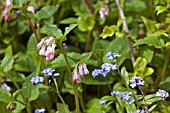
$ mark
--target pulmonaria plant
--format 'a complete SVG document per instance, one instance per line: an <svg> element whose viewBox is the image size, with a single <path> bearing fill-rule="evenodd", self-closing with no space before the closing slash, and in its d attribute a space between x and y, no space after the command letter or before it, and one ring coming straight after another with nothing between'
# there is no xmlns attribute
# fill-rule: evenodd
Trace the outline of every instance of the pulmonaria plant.
<svg viewBox="0 0 170 113"><path fill-rule="evenodd" d="M108 6L104 6L106 7L101 8L99 12L100 18L103 19L104 19L107 14L108 16L109 10Z"/></svg>
<svg viewBox="0 0 170 113"><path fill-rule="evenodd" d="M85 63L81 63L78 65L78 69L77 66L74 68L72 75L72 82L80 83L81 82L81 78L85 77L83 76L90 73L89 72Z"/></svg>
<svg viewBox="0 0 170 113"><path fill-rule="evenodd" d="M46 60L54 60L55 56L55 46L56 48L55 40L53 36L50 37L41 39L41 41L37 44L37 48L41 49L39 51L39 55L47 57L46 58Z"/></svg>
<svg viewBox="0 0 170 113"><path fill-rule="evenodd" d="M162 98L162 100L165 100L168 96L169 98L169 93L164 90L159 89L156 93L156 96L158 96Z"/></svg>
<svg viewBox="0 0 170 113"><path fill-rule="evenodd" d="M133 89L134 88L137 86L143 86L144 84L144 82L142 78L140 77L135 77L137 76L133 77L132 77L130 81L130 85Z"/></svg>

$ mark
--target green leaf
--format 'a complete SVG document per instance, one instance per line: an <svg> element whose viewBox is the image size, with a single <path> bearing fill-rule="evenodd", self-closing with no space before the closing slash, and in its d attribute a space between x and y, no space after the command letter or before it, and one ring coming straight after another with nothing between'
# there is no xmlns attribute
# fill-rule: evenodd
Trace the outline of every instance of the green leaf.
<svg viewBox="0 0 170 113"><path fill-rule="evenodd" d="M118 29L123 23L125 20L125 18L122 18L118 19L117 24Z"/></svg>
<svg viewBox="0 0 170 113"><path fill-rule="evenodd" d="M70 26L65 28L64 36L65 34L65 36L73 29L78 25L76 24L70 24Z"/></svg>
<svg viewBox="0 0 170 113"><path fill-rule="evenodd" d="M125 2L126 4L126 11L131 11L132 12L137 11L135 12L140 12L147 8L147 7L144 1L142 0L131 0L133 1Z"/></svg>
<svg viewBox="0 0 170 113"><path fill-rule="evenodd" d="M71 113L71 112L67 110L68 109L68 106L60 103L57 103L57 105L58 113ZM67 107L67 108L66 108L66 107Z"/></svg>
<svg viewBox="0 0 170 113"><path fill-rule="evenodd" d="M143 73L143 77L145 77L151 75L152 75L153 71L154 72L153 68L152 68L148 67L150 68L145 68L144 72Z"/></svg>
<svg viewBox="0 0 170 113"><path fill-rule="evenodd" d="M29 0L13 0L13 4L18 6L20 7L24 6L22 5L24 4Z"/></svg>
<svg viewBox="0 0 170 113"><path fill-rule="evenodd" d="M150 46L154 46L156 48L160 48L165 47L165 45L164 40L157 36L147 36L149 37L145 37L144 39L139 39L139 40L135 42L133 46L136 46L146 44Z"/></svg>
<svg viewBox="0 0 170 113"><path fill-rule="evenodd" d="M99 106L99 99L98 98L95 98L91 99L89 102L88 100L86 107L87 105L87 113L103 113L101 109L101 106Z"/></svg>
<svg viewBox="0 0 170 113"><path fill-rule="evenodd" d="M6 72L10 70L11 68L12 70L12 66L14 62L13 58L12 54L13 56L12 48L11 44L10 46L8 46L5 52L5 56L2 61L1 65L4 69L4 72Z"/></svg>
<svg viewBox="0 0 170 113"><path fill-rule="evenodd" d="M116 99L114 98L116 97L107 95L103 97L99 100L107 100L114 101Z"/></svg>
<svg viewBox="0 0 170 113"><path fill-rule="evenodd" d="M58 39L60 39L63 35L61 30L55 25L51 24L47 22L45 22L45 30L47 34L47 35L52 36L54 36Z"/></svg>
<svg viewBox="0 0 170 113"><path fill-rule="evenodd" d="M0 101L6 102L10 102L12 98L11 99L11 95L8 91L0 89Z"/></svg>
<svg viewBox="0 0 170 113"><path fill-rule="evenodd" d="M59 6L59 5L54 6L50 5L52 6L45 6L40 9L41 10L37 12L38 15L40 19L49 18L50 17L58 10Z"/></svg>
<svg viewBox="0 0 170 113"><path fill-rule="evenodd" d="M145 58L139 57L138 57L134 64L134 70L136 73L141 75L141 73L142 75L145 69L147 64L147 60Z"/></svg>
<svg viewBox="0 0 170 113"><path fill-rule="evenodd" d="M106 25L103 30L104 31L100 34L100 38L101 37L104 39L108 37L110 37L114 35L115 31L118 31L120 29L118 27L114 25L110 26L108 26Z"/></svg>
<svg viewBox="0 0 170 113"><path fill-rule="evenodd" d="M140 51L139 49L140 53L140 57L141 56L147 59L147 62L150 63L152 59L154 54L154 50L151 48L147 46L143 47L144 46L140 47Z"/></svg>
<svg viewBox="0 0 170 113"><path fill-rule="evenodd" d="M127 72L125 67L122 67L121 72L121 74L124 79L126 83L126 85L129 85L129 81L128 72Z"/></svg>
<svg viewBox="0 0 170 113"><path fill-rule="evenodd" d="M147 31L148 34L150 34L154 33L156 29L155 30L155 26L156 22L155 21L151 21L146 18L142 16L143 17L141 17L143 21L145 24Z"/></svg>
<svg viewBox="0 0 170 113"><path fill-rule="evenodd" d="M157 11L157 15L158 15L163 12L166 11L167 7L165 6L156 6L155 11Z"/></svg>
<svg viewBox="0 0 170 113"><path fill-rule="evenodd" d="M77 22L77 18L69 17L71 18L67 18L60 21L60 24L73 24Z"/></svg>

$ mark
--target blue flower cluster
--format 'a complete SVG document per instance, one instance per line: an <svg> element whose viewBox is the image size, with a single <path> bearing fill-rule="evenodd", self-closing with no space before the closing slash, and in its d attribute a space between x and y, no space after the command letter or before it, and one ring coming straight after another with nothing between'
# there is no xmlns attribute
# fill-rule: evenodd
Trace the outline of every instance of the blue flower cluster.
<svg viewBox="0 0 170 113"><path fill-rule="evenodd" d="M169 93L164 90L159 89L156 93L156 96L158 96L162 98L164 101L168 96L169 98Z"/></svg>
<svg viewBox="0 0 170 113"><path fill-rule="evenodd" d="M37 109L33 112L36 113L45 113L45 109L43 108L39 108L41 109Z"/></svg>
<svg viewBox="0 0 170 113"><path fill-rule="evenodd" d="M144 82L142 78L140 77L135 77L137 76L133 77L132 77L130 81L131 84L129 85L133 88L137 86L141 86L144 85Z"/></svg>
<svg viewBox="0 0 170 113"><path fill-rule="evenodd" d="M103 68L101 69L95 69L92 73L93 77L95 77L99 75L103 75L105 78L107 74L112 70L118 69L116 68L116 64L113 65L113 64L104 63L101 67Z"/></svg>
<svg viewBox="0 0 170 113"><path fill-rule="evenodd" d="M146 109L139 109L141 110L137 110L136 113L148 113Z"/></svg>
<svg viewBox="0 0 170 113"><path fill-rule="evenodd" d="M43 82L44 80L44 78L43 77L35 76L37 77L33 77L31 80L32 84L35 85L40 82Z"/></svg>
<svg viewBox="0 0 170 113"><path fill-rule="evenodd" d="M46 76L59 76L61 74L57 73L54 73L55 71L56 70L51 68L47 68L43 70L42 73Z"/></svg>
<svg viewBox="0 0 170 113"><path fill-rule="evenodd" d="M113 62L116 62L116 59L121 56L122 55L120 55L116 53L108 52L106 55L107 58L111 60L113 60Z"/></svg>

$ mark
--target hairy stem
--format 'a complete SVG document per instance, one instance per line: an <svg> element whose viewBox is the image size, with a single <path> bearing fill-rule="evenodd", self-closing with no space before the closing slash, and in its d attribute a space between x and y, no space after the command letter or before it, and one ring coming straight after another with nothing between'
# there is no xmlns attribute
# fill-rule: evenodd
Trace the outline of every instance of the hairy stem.
<svg viewBox="0 0 170 113"><path fill-rule="evenodd" d="M131 59L133 67L134 67L135 59L134 53L132 45L132 41L129 36L128 39L130 50ZM120 17L123 19L125 19L125 16L121 5L119 0L115 0L120 14ZM124 20L123 25L123 29L125 30L126 34L129 34L129 28L128 28L126 20Z"/></svg>

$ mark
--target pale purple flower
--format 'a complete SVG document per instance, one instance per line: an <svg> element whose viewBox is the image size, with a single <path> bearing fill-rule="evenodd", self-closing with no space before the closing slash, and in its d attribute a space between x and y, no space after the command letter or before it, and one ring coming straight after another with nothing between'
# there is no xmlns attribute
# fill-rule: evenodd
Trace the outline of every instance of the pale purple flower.
<svg viewBox="0 0 170 113"><path fill-rule="evenodd" d="M47 45L51 44L54 39L54 37L52 36L50 37L43 42Z"/></svg>
<svg viewBox="0 0 170 113"><path fill-rule="evenodd" d="M11 5L12 5L12 0L6 0L6 3L7 7Z"/></svg>
<svg viewBox="0 0 170 113"><path fill-rule="evenodd" d="M106 7L101 8L99 12L101 20L102 19L104 19L107 14L108 16L109 10L109 9L106 5Z"/></svg>
<svg viewBox="0 0 170 113"><path fill-rule="evenodd" d="M84 77L84 75L83 66L81 65L78 66L79 74L80 76Z"/></svg>
<svg viewBox="0 0 170 113"><path fill-rule="evenodd" d="M2 83L4 84L1 84L1 88L4 90L8 91L9 93L11 91L11 87L9 87L6 83Z"/></svg>
<svg viewBox="0 0 170 113"><path fill-rule="evenodd" d="M83 66L83 70L85 75L88 74L89 74L89 72L87 68L86 64L83 63L82 66Z"/></svg>
<svg viewBox="0 0 170 113"><path fill-rule="evenodd" d="M38 47L39 49L43 46L45 39L44 38L42 39L41 40L37 45L37 49Z"/></svg>
<svg viewBox="0 0 170 113"><path fill-rule="evenodd" d="M112 91L111 94L111 96L119 96L120 94L120 92L118 91Z"/></svg>
<svg viewBox="0 0 170 113"><path fill-rule="evenodd" d="M35 85L40 82L43 82L44 80L44 78L43 77L35 76L37 77L33 77L31 80L32 84Z"/></svg>
<svg viewBox="0 0 170 113"><path fill-rule="evenodd" d="M46 60L53 60L54 59L55 51L56 44L52 44L52 46L48 46L46 52L45 51Z"/></svg>
<svg viewBox="0 0 170 113"><path fill-rule="evenodd" d="M39 51L39 55L44 56L45 56L46 50L46 46L44 44Z"/></svg>
<svg viewBox="0 0 170 113"><path fill-rule="evenodd" d="M137 76L133 77L132 77L130 81L130 86L133 88L137 86L141 86L144 85L144 82L142 78L140 77L135 77Z"/></svg>
<svg viewBox="0 0 170 113"><path fill-rule="evenodd" d="M41 109L37 109L33 112L36 113L45 113L45 109L43 108L39 108Z"/></svg>
<svg viewBox="0 0 170 113"><path fill-rule="evenodd" d="M78 76L78 71L79 70L75 69L74 68L72 78L72 82L80 83L81 81L81 79L79 75Z"/></svg>
<svg viewBox="0 0 170 113"><path fill-rule="evenodd" d="M164 90L159 89L156 93L156 96L158 96L162 98L164 101L168 96L169 98L169 93Z"/></svg>
<svg viewBox="0 0 170 113"><path fill-rule="evenodd" d="M28 8L27 6L27 11L33 13L35 13L35 10L33 6L29 6Z"/></svg>
<svg viewBox="0 0 170 113"><path fill-rule="evenodd" d="M47 75L52 76L54 71L56 70L51 68L50 68L47 68L43 69L42 73L45 75Z"/></svg>

